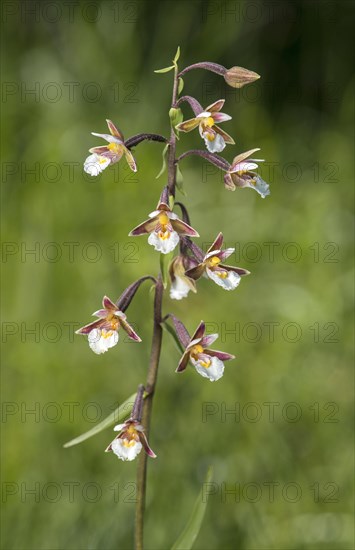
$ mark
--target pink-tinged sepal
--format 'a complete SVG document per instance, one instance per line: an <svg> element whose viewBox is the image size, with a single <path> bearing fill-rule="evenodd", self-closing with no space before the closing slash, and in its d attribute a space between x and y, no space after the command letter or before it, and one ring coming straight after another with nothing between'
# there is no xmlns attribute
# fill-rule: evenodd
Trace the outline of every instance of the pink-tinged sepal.
<svg viewBox="0 0 355 550"><path fill-rule="evenodd" d="M106 120L110 133L119 139L123 142L124 141L124 137L122 133L114 124L111 120L107 119Z"/></svg>
<svg viewBox="0 0 355 550"><path fill-rule="evenodd" d="M199 237L199 236L198 232L189 225L181 220L179 219L173 219L172 221L171 219L171 224L174 230L180 235L192 237Z"/></svg>
<svg viewBox="0 0 355 550"><path fill-rule="evenodd" d="M87 335L95 329L98 329L102 327L104 323L105 322L101 319L94 321L93 322L86 325L74 332L77 334L80 334Z"/></svg>
<svg viewBox="0 0 355 550"><path fill-rule="evenodd" d="M221 250L223 244L223 240L224 238L222 232L220 232L217 236L215 240L209 248L206 254L206 256L213 251L220 250Z"/></svg>
<svg viewBox="0 0 355 550"><path fill-rule="evenodd" d="M219 267L223 269L228 271L232 271L236 273L241 276L249 275L250 273L251 272L243 268L238 268L240 267L226 265L220 264Z"/></svg>
<svg viewBox="0 0 355 550"><path fill-rule="evenodd" d="M204 335L205 331L205 325L204 321L201 321L192 337L191 338L190 345L193 341L201 339Z"/></svg>
<svg viewBox="0 0 355 550"><path fill-rule="evenodd" d="M107 310L105 309L100 309L96 311L91 315L101 318L105 318L107 314Z"/></svg>
<svg viewBox="0 0 355 550"><path fill-rule="evenodd" d="M235 144L235 142L233 138L227 133L224 131L218 126L214 126L215 131L220 135L226 144Z"/></svg>
<svg viewBox="0 0 355 550"><path fill-rule="evenodd" d="M207 335L203 336L203 337L200 343L205 348L206 348L212 344L217 340L219 336L218 333L214 333L214 334Z"/></svg>
<svg viewBox="0 0 355 550"><path fill-rule="evenodd" d="M220 99L208 106L205 110L206 111L212 113L216 113L220 111L223 107L225 102L225 99Z"/></svg>
<svg viewBox="0 0 355 550"><path fill-rule="evenodd" d="M116 305L109 297L105 296L103 298L102 304L105 309L108 310L116 311L117 310L117 306Z"/></svg>
<svg viewBox="0 0 355 550"><path fill-rule="evenodd" d="M185 351L185 352L182 357L175 372L179 373L184 371L186 369L190 358L189 351Z"/></svg>
<svg viewBox="0 0 355 550"><path fill-rule="evenodd" d="M207 348L204 348L205 353L210 356L212 357L216 357L222 361L232 360L235 359L235 356L231 354L224 352L216 350L212 350Z"/></svg>
<svg viewBox="0 0 355 550"><path fill-rule="evenodd" d="M129 338L134 341L139 342L143 341L141 339L128 322L124 320L122 320L121 323L122 327L126 332Z"/></svg>
<svg viewBox="0 0 355 550"><path fill-rule="evenodd" d="M260 148L255 148L253 149L248 151L240 154L235 157L234 158L231 165L230 170L232 172L236 169L237 165L249 157L254 153L260 150Z"/></svg>
<svg viewBox="0 0 355 550"><path fill-rule="evenodd" d="M147 220L136 227L129 233L129 236L138 236L151 233L155 228L156 226L156 220L154 219L149 219Z"/></svg>
<svg viewBox="0 0 355 550"><path fill-rule="evenodd" d="M151 448L148 443L145 433L141 431L138 432L140 433L138 433L140 441L146 454L152 458L156 458L157 456Z"/></svg>
<svg viewBox="0 0 355 550"><path fill-rule="evenodd" d="M89 149L89 151L90 153L99 155L106 156L108 151L107 148L107 146L96 146L98 147L93 147Z"/></svg>
<svg viewBox="0 0 355 550"><path fill-rule="evenodd" d="M219 123L229 121L233 118L229 115L224 113L213 113L212 116L215 122L215 123Z"/></svg>

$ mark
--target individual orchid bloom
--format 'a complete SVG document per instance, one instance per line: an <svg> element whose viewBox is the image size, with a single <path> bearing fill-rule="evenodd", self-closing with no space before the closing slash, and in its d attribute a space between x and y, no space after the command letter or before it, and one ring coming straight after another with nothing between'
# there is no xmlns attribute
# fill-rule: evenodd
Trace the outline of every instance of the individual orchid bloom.
<svg viewBox="0 0 355 550"><path fill-rule="evenodd" d="M119 459L126 461L130 461L134 460L143 448L149 457L156 458L155 454L149 445L142 425L141 424L141 419L143 400L144 386L139 386L132 412L131 418L122 424L116 425L113 430L120 432L115 439L110 443L105 452L113 451Z"/></svg>
<svg viewBox="0 0 355 550"><path fill-rule="evenodd" d="M232 117L224 113L220 112L226 100L221 99L208 106L205 110L195 116L195 118L190 119L179 124L175 127L180 131L185 132L189 132L198 127L201 136L204 140L207 148L211 153L217 153L222 151L225 147L227 143L231 144L235 143L232 137L222 130L217 125L217 123L223 122L231 120Z"/></svg>
<svg viewBox="0 0 355 550"><path fill-rule="evenodd" d="M113 430L119 432L118 436L113 440L107 448L106 452L112 451L116 454L118 458L124 461L131 461L135 459L142 449L142 446L149 457L155 458L156 456L150 447L144 433L144 429L140 422L130 419L124 423L115 426Z"/></svg>
<svg viewBox="0 0 355 550"><path fill-rule="evenodd" d="M195 293L197 292L195 281L185 274L186 270L197 265L197 262L186 256L180 255L173 259L169 267L169 274L171 282L170 291L170 299L180 300L187 297L188 293L191 291Z"/></svg>
<svg viewBox="0 0 355 550"><path fill-rule="evenodd" d="M92 132L92 135L102 138L108 142L108 145L100 146L89 149L91 155L87 157L84 163L84 171L92 176L96 176L111 164L117 163L122 157L124 155L131 170L135 172L137 171L136 163L132 154L129 149L125 146L123 134L113 123L113 122L107 119L106 121L110 132L110 134L101 134Z"/></svg>
<svg viewBox="0 0 355 550"><path fill-rule="evenodd" d="M141 342L140 338L136 333L128 322L125 314L105 295L102 302L103 308L93 313L99 319L77 330L75 334L81 334L88 335L88 340L90 348L97 354L101 354L117 344L119 340L119 329L122 327L127 333L129 338L137 342Z"/></svg>
<svg viewBox="0 0 355 550"><path fill-rule="evenodd" d="M242 188L247 187L254 189L264 198L270 194L269 186L254 170L258 169L257 163L265 161L262 159L249 159L248 157L260 149L256 148L241 154L235 157L229 169L224 177L224 181L226 189L233 191L238 187Z"/></svg>
<svg viewBox="0 0 355 550"><path fill-rule="evenodd" d="M181 372L185 370L189 362L190 361L201 376L208 378L212 382L222 378L224 371L224 361L230 360L235 358L236 356L220 351L209 349L209 346L218 338L218 334L205 335L205 324L202 320L201 322L190 340L175 372Z"/></svg>
<svg viewBox="0 0 355 550"><path fill-rule="evenodd" d="M180 239L180 236L199 237L199 234L190 226L178 218L177 214L173 213L168 204L168 199L166 187L162 193L156 210L149 214L149 219L139 225L130 232L128 236L137 236L145 234L149 234L148 243L153 246L158 251L164 254L171 252L177 245Z"/></svg>
<svg viewBox="0 0 355 550"><path fill-rule="evenodd" d="M243 275L248 275L250 272L245 269L228 265L224 265L222 262L234 252L234 248L221 249L223 244L223 234L219 233L211 246L208 250L201 263L194 267L186 271L185 275L190 278L197 280L203 275L204 275L226 290L233 290L238 286Z"/></svg>

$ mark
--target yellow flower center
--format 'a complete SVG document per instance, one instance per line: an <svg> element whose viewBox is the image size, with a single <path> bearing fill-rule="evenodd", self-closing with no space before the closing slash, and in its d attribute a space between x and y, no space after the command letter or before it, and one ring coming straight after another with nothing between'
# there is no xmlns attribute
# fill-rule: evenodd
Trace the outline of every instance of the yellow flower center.
<svg viewBox="0 0 355 550"><path fill-rule="evenodd" d="M213 127L215 123L215 122L212 116L211 116L204 118L204 124L209 127Z"/></svg>
<svg viewBox="0 0 355 550"><path fill-rule="evenodd" d="M129 426L125 432L125 436L123 439L123 445L126 447L131 447L135 445L138 440L139 442L139 437L136 430L133 425Z"/></svg>
<svg viewBox="0 0 355 550"><path fill-rule="evenodd" d="M207 368L211 365L211 361L208 359L205 361L201 360L198 356L198 355L203 353L204 352L204 348L199 344L197 344L191 349L190 354L190 356L195 360L200 362L200 363L203 367Z"/></svg>
<svg viewBox="0 0 355 550"><path fill-rule="evenodd" d="M113 334L111 333L114 331L118 331L120 326L120 322L118 318L112 313L108 313L106 317L106 320L110 325L111 330L107 331L106 335L104 335L104 337L108 337Z"/></svg>
<svg viewBox="0 0 355 550"><path fill-rule="evenodd" d="M102 331L101 336L106 339L111 337L114 331L113 330L110 330L108 331L103 332Z"/></svg>
<svg viewBox="0 0 355 550"><path fill-rule="evenodd" d="M163 240L170 238L170 231L166 228L169 223L169 219L166 213L164 212L163 212L158 215L158 219L159 223L161 226L161 230L159 233L159 238Z"/></svg>
<svg viewBox="0 0 355 550"><path fill-rule="evenodd" d="M208 258L207 263L206 261L208 267L214 267L218 265L221 261L217 256L213 256L210 258Z"/></svg>
<svg viewBox="0 0 355 550"><path fill-rule="evenodd" d="M108 150L113 152L117 154L120 152L121 145L114 142L110 142L107 146Z"/></svg>

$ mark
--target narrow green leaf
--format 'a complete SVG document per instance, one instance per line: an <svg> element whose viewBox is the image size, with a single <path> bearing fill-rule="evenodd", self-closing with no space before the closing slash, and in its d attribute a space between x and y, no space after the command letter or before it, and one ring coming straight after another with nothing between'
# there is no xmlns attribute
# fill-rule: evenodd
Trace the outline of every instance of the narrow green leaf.
<svg viewBox="0 0 355 550"><path fill-rule="evenodd" d="M154 70L154 73L160 73L158 74L166 73L174 69L175 67L175 65L173 65L171 66L160 69L156 70Z"/></svg>
<svg viewBox="0 0 355 550"><path fill-rule="evenodd" d="M174 65L176 65L178 60L179 60L180 54L180 46L178 46L175 56L173 60Z"/></svg>
<svg viewBox="0 0 355 550"><path fill-rule="evenodd" d="M164 321L162 325L163 330L167 332L171 337L174 343L176 348L181 356L184 352L185 351L180 342L173 327L171 325Z"/></svg>
<svg viewBox="0 0 355 550"><path fill-rule="evenodd" d="M131 396L125 401L114 411L105 419L94 427L88 431L64 444L64 447L67 448L78 444L99 433L108 427L116 423L120 423L126 419L131 414L134 402L136 395L136 393Z"/></svg>
<svg viewBox="0 0 355 550"><path fill-rule="evenodd" d="M204 487L203 486L196 501L188 522L183 532L173 546L171 550L191 550L200 530L206 509L208 496L204 491ZM211 483L213 475L213 467L210 466L207 473L204 485Z"/></svg>
<svg viewBox="0 0 355 550"><path fill-rule="evenodd" d="M182 78L180 77L179 76L178 83L178 95L180 95L184 87L184 82Z"/></svg>
<svg viewBox="0 0 355 550"><path fill-rule="evenodd" d="M167 151L168 153L169 144L166 144L163 150L162 155L162 166L160 171L156 178L157 179L165 172L167 164L166 159Z"/></svg>
<svg viewBox="0 0 355 550"><path fill-rule="evenodd" d="M160 266L162 278L163 285L164 289L166 289L168 284L169 270L169 266L173 256L173 252L171 252L167 254L160 254Z"/></svg>
<svg viewBox="0 0 355 550"><path fill-rule="evenodd" d="M177 189L181 192L182 195L187 196L183 186L183 176L180 169L178 163L176 166L176 185Z"/></svg>

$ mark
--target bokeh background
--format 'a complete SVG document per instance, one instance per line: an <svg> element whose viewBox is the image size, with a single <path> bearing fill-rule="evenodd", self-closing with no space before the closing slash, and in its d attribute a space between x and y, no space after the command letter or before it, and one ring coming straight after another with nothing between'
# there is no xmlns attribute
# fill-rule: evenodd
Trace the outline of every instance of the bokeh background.
<svg viewBox="0 0 355 550"><path fill-rule="evenodd" d="M164 340L150 439L159 459L149 462L146 548L168 549L183 529L210 464L216 471L204 522L195 549L353 549L352 264L352 81L350 62L352 2L318 1L212 1L150 2L121 0L107 2L3 2L2 126L3 288L2 300L3 390L2 549L132 549L136 463L123 463L103 451L114 435L110 428L75 448L63 449L63 443L96 425L145 380L151 335L152 292L144 285L127 312L145 342L139 346L125 341L105 355L94 356L85 339L72 334L99 306L104 293L115 299L128 284L145 273L157 274L158 256L142 237L133 241L126 234L154 208L165 178L155 179L161 165L162 144L144 142L134 151L140 172L132 175L123 162L93 179L81 170L88 148L101 143L90 132L106 132L105 118L112 118L127 137L145 131L168 135L172 74L156 75L152 70L169 65L178 45L182 48L180 66L203 60L249 68L263 77L243 90L228 89L217 75L197 70L185 76L185 91L205 105L226 96L225 109L234 119L223 127L235 137L236 145L222 152L229 161L238 153L258 146L267 162L260 173L270 184L272 195L264 200L250 189L226 192L219 172L193 156L181 163L190 215L204 246L222 229L228 246L236 246L233 262L253 272L231 295L207 281L199 282L198 293L179 303L165 297L164 312L174 311L192 332L202 317L220 336L218 348L234 353L238 359L226 365L225 375L217 384L201 378L192 368L179 377L174 372L179 356L168 336ZM196 132L181 137L178 152L202 145Z"/></svg>

